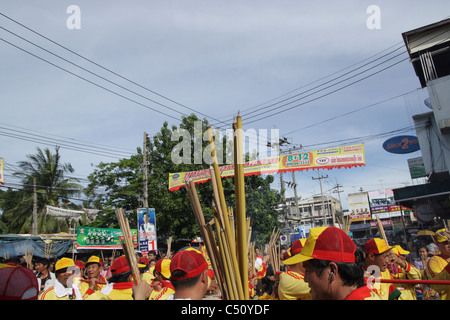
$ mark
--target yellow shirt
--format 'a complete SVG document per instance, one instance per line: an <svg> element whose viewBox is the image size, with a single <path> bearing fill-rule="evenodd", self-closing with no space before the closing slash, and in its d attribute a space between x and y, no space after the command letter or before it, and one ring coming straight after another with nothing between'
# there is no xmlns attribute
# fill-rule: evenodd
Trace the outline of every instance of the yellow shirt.
<svg viewBox="0 0 450 320"><path fill-rule="evenodd" d="M281 273L278 288L278 295L280 300L311 300L310 289L308 285L304 280L304 275L290 270L289 271Z"/></svg>
<svg viewBox="0 0 450 320"><path fill-rule="evenodd" d="M56 295L54 285L46 290L42 291L39 295L38 300L74 300L69 297L70 296L65 296L59 297Z"/></svg>
<svg viewBox="0 0 450 320"><path fill-rule="evenodd" d="M450 280L450 272L449 261L440 255L437 255L430 258L427 265L427 274L431 280ZM431 285L431 288L440 294L442 300L450 300L450 285Z"/></svg>
<svg viewBox="0 0 450 320"><path fill-rule="evenodd" d="M132 288L134 284L133 282L124 282L122 283L111 283L104 287L100 292L105 295L106 295L108 300L133 300L132 294L133 294Z"/></svg>
<svg viewBox="0 0 450 320"><path fill-rule="evenodd" d="M407 262L406 261L407 265L406 269L399 267L399 272L396 274L391 274L391 279L402 279L417 280L421 280L422 278L421 272L414 266ZM409 284L396 284L397 288L401 293L399 300L418 300L415 292L415 285Z"/></svg>
<svg viewBox="0 0 450 320"><path fill-rule="evenodd" d="M380 296L381 300L394 300L398 298L400 296L401 292L391 283L386 283L378 281L377 282L377 278L371 279L372 283L370 285L372 286L376 293ZM380 272L380 276L379 279L392 279L390 271L387 268L384 272Z"/></svg>
<svg viewBox="0 0 450 320"><path fill-rule="evenodd" d="M148 271L142 274L142 280L146 281L149 285L152 285L153 281L153 280L155 277L153 274Z"/></svg>
<svg viewBox="0 0 450 320"><path fill-rule="evenodd" d="M167 300L168 297L175 293L175 290L170 281L165 280L161 282L162 288L161 290L153 290L150 295L149 300Z"/></svg>

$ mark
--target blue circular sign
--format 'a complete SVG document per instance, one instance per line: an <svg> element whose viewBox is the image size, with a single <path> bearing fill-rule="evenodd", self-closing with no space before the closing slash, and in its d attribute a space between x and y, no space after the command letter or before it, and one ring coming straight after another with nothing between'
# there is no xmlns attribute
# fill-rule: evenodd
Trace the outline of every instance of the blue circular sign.
<svg viewBox="0 0 450 320"><path fill-rule="evenodd" d="M404 154L414 152L420 150L420 146L419 143L418 138L414 136L405 135L403 136L398 136L391 138L387 140L383 143L383 148L387 151L391 153L400 154Z"/></svg>

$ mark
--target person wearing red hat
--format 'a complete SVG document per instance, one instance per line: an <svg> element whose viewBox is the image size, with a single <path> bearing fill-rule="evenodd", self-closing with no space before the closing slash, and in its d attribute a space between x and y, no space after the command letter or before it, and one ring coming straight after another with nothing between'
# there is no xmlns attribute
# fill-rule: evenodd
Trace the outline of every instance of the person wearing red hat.
<svg viewBox="0 0 450 320"><path fill-rule="evenodd" d="M379 295L382 300L395 300L400 297L401 293L393 283L382 283L377 279L392 279L391 275L388 269L389 261L389 256L391 249L384 240L379 238L373 238L364 243L365 256L364 265L365 275L368 282L368 286L372 286Z"/></svg>
<svg viewBox="0 0 450 320"><path fill-rule="evenodd" d="M39 290L38 281L35 274L30 270L21 266L13 266L0 263L0 300L38 300Z"/></svg>
<svg viewBox="0 0 450 320"><path fill-rule="evenodd" d="M174 294L168 299L179 300L202 300L207 292L210 283L210 279L208 275L208 263L201 253L194 251L186 250L175 253L170 265L171 276L170 278L175 290Z"/></svg>
<svg viewBox="0 0 450 320"><path fill-rule="evenodd" d="M165 300L176 291L172 284L170 280L171 275L170 268L171 260L165 258L157 261L155 265L154 272L154 276L155 276L154 280L153 289L149 298L151 300Z"/></svg>
<svg viewBox="0 0 450 320"><path fill-rule="evenodd" d="M146 257L141 257L137 262L141 264L146 266L141 270L140 270L142 275L142 279L148 283L150 285L152 285L155 277L153 273L154 267L150 272L150 260Z"/></svg>
<svg viewBox="0 0 450 320"><path fill-rule="evenodd" d="M338 228L334 227L321 227L317 228L312 228L303 248L296 258L297 262L302 262L305 269L305 280L311 289L311 296L313 300L380 300L379 296L372 290L364 285L363 256L349 236L345 232Z"/></svg>
<svg viewBox="0 0 450 320"><path fill-rule="evenodd" d="M134 284L131 272L130 267L125 256L120 256L119 258L115 259L111 267L112 277L108 280L108 284L99 291L102 294L109 300L133 300L133 289ZM96 293L91 295L94 299L100 297L100 294L96 292ZM145 267L139 263L138 266L140 268Z"/></svg>
<svg viewBox="0 0 450 320"><path fill-rule="evenodd" d="M298 255L301 251L305 243L306 239L297 239L286 254L290 256L282 261L288 268L288 270L279 274L278 291L277 291L279 300L311 300L310 288L304 279L304 273L303 262L297 262Z"/></svg>

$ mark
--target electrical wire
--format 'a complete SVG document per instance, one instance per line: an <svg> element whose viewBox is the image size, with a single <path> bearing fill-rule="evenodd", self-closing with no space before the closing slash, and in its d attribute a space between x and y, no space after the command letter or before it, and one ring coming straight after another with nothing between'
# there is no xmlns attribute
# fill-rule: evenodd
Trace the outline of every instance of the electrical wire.
<svg viewBox="0 0 450 320"><path fill-rule="evenodd" d="M219 123L223 123L222 121L210 116L184 104L178 102L172 99L134 81L113 71L110 69L84 56L65 46L34 30L6 15L0 12L0 15L33 33L46 40L90 63L136 86L162 98L177 105L204 116L210 119L216 120ZM153 100L148 98L145 98L148 100L158 104L159 105L170 109L183 115L188 116L188 115ZM54 55L55 54L13 33L15 35L32 44ZM74 64L66 59L59 57L65 61ZM12 32L4 28L1 28L11 33ZM87 70L77 65L77 66L87 71Z"/></svg>

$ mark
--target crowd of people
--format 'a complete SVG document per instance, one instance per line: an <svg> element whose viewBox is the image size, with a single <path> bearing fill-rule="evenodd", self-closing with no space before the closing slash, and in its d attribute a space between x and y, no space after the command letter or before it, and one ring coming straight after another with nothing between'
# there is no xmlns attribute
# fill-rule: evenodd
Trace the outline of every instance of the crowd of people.
<svg viewBox="0 0 450 320"><path fill-rule="evenodd" d="M249 263L249 299L271 300L450 300L450 253L449 234L445 229L437 231L435 236L436 252L430 253L425 246L419 249L417 259L411 259L410 252L398 245L390 247L382 238L372 238L359 247L342 229L334 227L311 228L308 238L297 240L280 252L281 265L280 270L274 270L267 255L257 251L255 261ZM126 256L102 258L93 254L85 261L64 257L55 261L38 257L28 269L22 260L0 264L0 299L39 300L183 300L222 299L217 281L221 278L215 275L206 252L191 248L176 252L173 256L159 257L153 250L137 259L139 274L135 280Z"/></svg>

